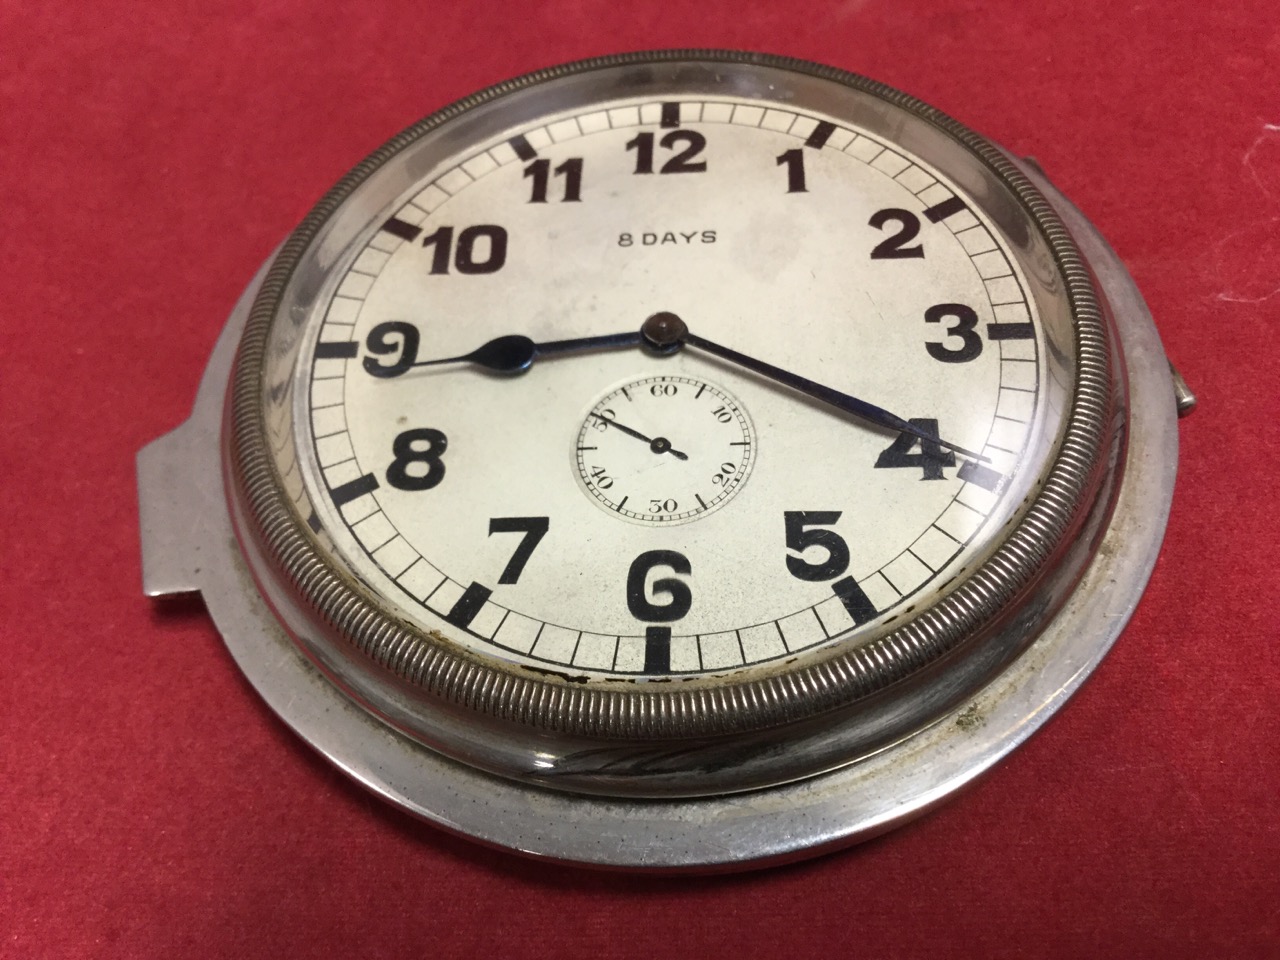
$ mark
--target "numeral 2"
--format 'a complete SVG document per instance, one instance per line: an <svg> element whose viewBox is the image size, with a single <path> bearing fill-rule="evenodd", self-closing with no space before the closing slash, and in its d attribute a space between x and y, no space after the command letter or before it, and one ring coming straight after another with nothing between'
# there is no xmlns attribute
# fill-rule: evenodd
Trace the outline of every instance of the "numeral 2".
<svg viewBox="0 0 1280 960"><path fill-rule="evenodd" d="M924 258L923 246L919 244L906 246L919 235L920 221L914 213L900 208L890 208L880 210L873 214L868 222L871 227L882 230L888 222L893 221L897 223L899 230L875 246L870 255L870 259Z"/></svg>

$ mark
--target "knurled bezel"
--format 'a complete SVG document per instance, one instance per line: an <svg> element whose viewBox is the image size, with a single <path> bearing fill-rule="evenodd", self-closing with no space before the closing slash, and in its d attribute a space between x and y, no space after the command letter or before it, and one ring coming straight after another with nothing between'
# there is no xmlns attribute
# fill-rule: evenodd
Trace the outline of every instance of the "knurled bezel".
<svg viewBox="0 0 1280 960"><path fill-rule="evenodd" d="M370 670L387 670L428 698L504 721L575 736L622 740L657 740L716 736L770 728L852 705L932 664L990 626L1034 583L1092 501L1102 454L1112 428L1112 365L1106 323L1086 265L1065 227L1044 197L998 147L927 104L875 81L833 68L770 55L725 51L674 50L603 57L539 71L495 86L450 105L402 132L357 166L322 199L280 249L256 297L236 356L229 401L228 439L234 483L255 537L303 603L369 660ZM476 657L434 633L423 631L391 615L364 585L329 560L287 494L272 454L263 407L265 362L270 330L295 268L324 224L363 182L393 155L469 109L526 88L572 74L614 67L674 61L696 61L760 66L793 71L840 83L882 99L927 121L962 144L1008 186L1041 231L1063 281L1075 324L1076 383L1061 442L1040 492L996 551L945 597L893 631L853 649L782 672L709 686L593 685L546 677Z"/></svg>

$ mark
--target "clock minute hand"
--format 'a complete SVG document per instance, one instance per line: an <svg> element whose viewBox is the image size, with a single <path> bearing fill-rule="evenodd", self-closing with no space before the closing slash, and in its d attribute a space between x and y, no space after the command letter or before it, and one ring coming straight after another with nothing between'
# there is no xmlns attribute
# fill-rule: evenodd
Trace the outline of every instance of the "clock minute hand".
<svg viewBox="0 0 1280 960"><path fill-rule="evenodd" d="M701 337L690 332L681 319L670 313L660 313L648 318L642 328L645 338L655 349L669 349L677 343L693 347L743 367L837 408L869 423L935 443L978 461L989 462L988 458L951 442L927 434L904 419L880 407Z"/></svg>
<svg viewBox="0 0 1280 960"><path fill-rule="evenodd" d="M644 341L639 331L625 332L553 341L537 342L524 335L504 335L491 340L469 353L457 356L414 362L410 367L417 367L466 362L497 372L514 374L526 371L538 357L559 354L639 345Z"/></svg>

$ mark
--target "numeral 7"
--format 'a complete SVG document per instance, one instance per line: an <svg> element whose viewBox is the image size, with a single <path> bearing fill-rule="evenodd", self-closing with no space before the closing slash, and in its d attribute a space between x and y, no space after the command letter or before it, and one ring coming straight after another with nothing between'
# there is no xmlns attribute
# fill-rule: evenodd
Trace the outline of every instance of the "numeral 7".
<svg viewBox="0 0 1280 960"><path fill-rule="evenodd" d="M507 518L490 518L489 534L517 532L524 535L502 573L498 582L502 584L515 584L537 545L547 532L549 527L549 517L509 517Z"/></svg>

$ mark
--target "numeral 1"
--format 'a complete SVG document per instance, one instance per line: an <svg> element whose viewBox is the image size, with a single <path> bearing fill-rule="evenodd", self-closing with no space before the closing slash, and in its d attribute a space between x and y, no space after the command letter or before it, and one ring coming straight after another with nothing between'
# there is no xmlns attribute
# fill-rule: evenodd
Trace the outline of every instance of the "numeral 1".
<svg viewBox="0 0 1280 960"><path fill-rule="evenodd" d="M794 193L807 192L805 175L803 150L797 148L786 151L777 157L777 165L787 167L788 193Z"/></svg>

